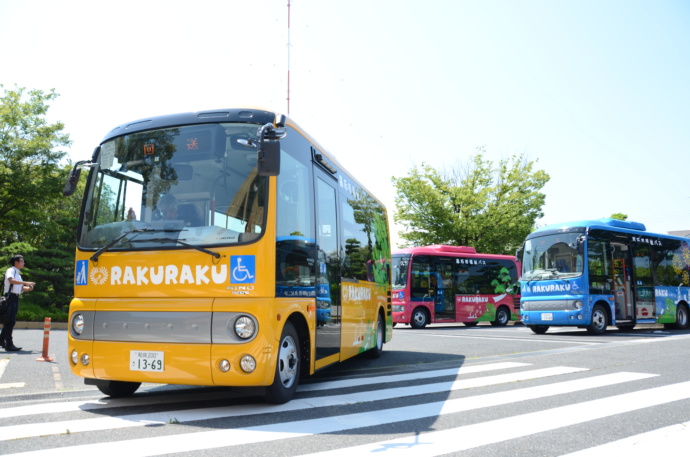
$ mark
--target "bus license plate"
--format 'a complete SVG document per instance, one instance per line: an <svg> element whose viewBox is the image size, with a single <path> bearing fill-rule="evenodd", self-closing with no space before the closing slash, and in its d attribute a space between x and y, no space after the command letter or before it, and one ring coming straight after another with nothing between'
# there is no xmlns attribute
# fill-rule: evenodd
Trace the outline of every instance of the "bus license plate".
<svg viewBox="0 0 690 457"><path fill-rule="evenodd" d="M164 372L164 351L138 351L134 350L130 352L130 371Z"/></svg>
<svg viewBox="0 0 690 457"><path fill-rule="evenodd" d="M541 319L545 321L552 321L553 319L553 314L551 313L542 313L541 315Z"/></svg>

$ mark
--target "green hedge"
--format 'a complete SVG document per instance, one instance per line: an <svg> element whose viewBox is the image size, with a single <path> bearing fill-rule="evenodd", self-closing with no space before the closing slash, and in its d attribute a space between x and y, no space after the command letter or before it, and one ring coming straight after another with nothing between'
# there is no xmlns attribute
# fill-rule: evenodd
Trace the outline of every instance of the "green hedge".
<svg viewBox="0 0 690 457"><path fill-rule="evenodd" d="M34 304L21 301L20 302L17 318L17 322L43 322L46 317L50 317L52 322L67 322L68 316L67 310L58 308L59 307L53 306L47 308Z"/></svg>

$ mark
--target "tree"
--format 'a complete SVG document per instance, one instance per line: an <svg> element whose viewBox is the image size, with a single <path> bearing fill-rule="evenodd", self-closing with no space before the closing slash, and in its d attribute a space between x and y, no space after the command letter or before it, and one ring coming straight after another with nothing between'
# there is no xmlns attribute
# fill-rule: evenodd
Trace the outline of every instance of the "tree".
<svg viewBox="0 0 690 457"><path fill-rule="evenodd" d="M54 229L46 216L51 214L57 200L62 198L61 192L66 179L66 169L58 164L67 154L58 147L70 145L69 136L62 132L64 126L60 121L50 125L45 118L48 108L48 103L58 96L53 89L47 94L39 90L27 91L24 87L6 91L0 84L1 95L0 100L0 240L6 245L16 242L27 242L33 245L40 244Z"/></svg>
<svg viewBox="0 0 690 457"><path fill-rule="evenodd" d="M59 163L67 154L58 148L70 145L69 136L63 132L64 126L61 122L50 124L45 118L49 107L48 103L58 96L53 89L49 93L21 88L6 90L0 84L0 246L4 263L15 253L23 253L29 266L22 273L27 280L37 281L36 289L22 300L22 311L30 310L65 309L73 293L74 255L80 202L84 187L82 182L72 197L64 198L62 192L71 165ZM42 314L36 313L36 318L43 318Z"/></svg>
<svg viewBox="0 0 690 457"><path fill-rule="evenodd" d="M540 191L550 178L543 170L534 170L534 162L527 160L524 155L512 156L508 159L502 159L495 168L492 162L483 159L484 148L477 148L477 154L471 157L467 164L442 173L424 163L411 169L409 176L392 179L396 189L396 209L395 220L406 229L400 233L401 238L415 246L434 244L462 245L475 247L479 252L502 254L514 253L534 227L535 221L544 215L541 210L546 197Z"/></svg>
<svg viewBox="0 0 690 457"><path fill-rule="evenodd" d="M611 219L621 220L622 221L626 221L628 217L628 215L621 213L615 213L610 216Z"/></svg>

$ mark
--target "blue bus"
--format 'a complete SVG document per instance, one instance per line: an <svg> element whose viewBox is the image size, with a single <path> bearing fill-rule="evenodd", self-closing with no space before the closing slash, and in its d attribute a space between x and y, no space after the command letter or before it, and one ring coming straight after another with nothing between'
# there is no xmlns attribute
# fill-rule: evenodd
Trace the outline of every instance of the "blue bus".
<svg viewBox="0 0 690 457"><path fill-rule="evenodd" d="M642 223L605 218L597 220L585 220L547 226L530 233L517 255L522 261L521 292L521 319L534 333L543 334L552 326L574 326L585 329L592 334L604 334L610 325L623 330L631 330L638 324L663 324L665 328L684 329L689 328L690 278L690 238L686 238L648 232Z"/></svg>

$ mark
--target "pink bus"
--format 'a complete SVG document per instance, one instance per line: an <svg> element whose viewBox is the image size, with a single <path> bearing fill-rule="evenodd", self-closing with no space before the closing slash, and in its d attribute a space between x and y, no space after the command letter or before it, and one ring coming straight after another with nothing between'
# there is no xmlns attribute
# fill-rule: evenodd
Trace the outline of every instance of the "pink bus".
<svg viewBox="0 0 690 457"><path fill-rule="evenodd" d="M487 322L496 326L505 326L510 320L520 320L519 274L521 270L520 265L514 256L487 254L478 254L474 247L437 245L397 250L393 252L392 305L393 324L408 324L417 329L423 328L428 324L461 322L468 326L474 326L481 322Z"/></svg>

